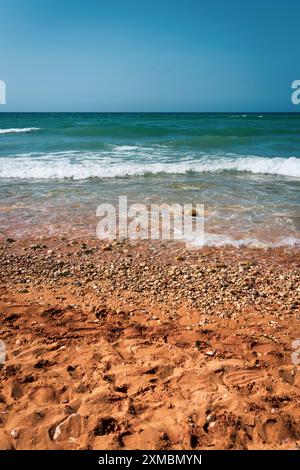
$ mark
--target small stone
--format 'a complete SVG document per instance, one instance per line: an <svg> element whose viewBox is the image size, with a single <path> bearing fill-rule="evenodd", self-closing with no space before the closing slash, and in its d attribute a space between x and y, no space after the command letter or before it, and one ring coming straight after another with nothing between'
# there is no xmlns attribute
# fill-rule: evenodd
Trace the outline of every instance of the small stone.
<svg viewBox="0 0 300 470"><path fill-rule="evenodd" d="M81 433L82 423L82 419L80 415L76 413L72 413L68 418L63 421L58 425L56 427L53 434L53 441L61 441L66 440L72 438L76 438L80 437Z"/></svg>
<svg viewBox="0 0 300 470"><path fill-rule="evenodd" d="M194 208L192 208L192 209L185 213L185 215L193 217L198 217L199 214L198 213L196 209Z"/></svg>
<svg viewBox="0 0 300 470"><path fill-rule="evenodd" d="M108 245L104 245L103 250L104 251L111 251L112 249L112 245L110 244L106 244Z"/></svg>
<svg viewBox="0 0 300 470"><path fill-rule="evenodd" d="M13 429L10 433L11 436L15 439L17 439L19 436L20 432L18 428L17 427Z"/></svg>
<svg viewBox="0 0 300 470"><path fill-rule="evenodd" d="M207 355L213 357L215 355L216 351L214 350L209 350L204 353Z"/></svg>

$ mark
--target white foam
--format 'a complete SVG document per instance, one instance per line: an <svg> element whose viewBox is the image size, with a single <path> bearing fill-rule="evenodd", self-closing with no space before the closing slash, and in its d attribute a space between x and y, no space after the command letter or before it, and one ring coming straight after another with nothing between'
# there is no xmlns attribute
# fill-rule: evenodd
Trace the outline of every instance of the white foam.
<svg viewBox="0 0 300 470"><path fill-rule="evenodd" d="M275 242L261 240L254 238L248 237L236 239L227 234L219 234L209 233L205 232L204 241L195 239L188 245L192 248L198 248L202 246L232 246L237 248L243 246L255 248L272 248L288 246L291 247L300 246L300 239L292 236L283 237L279 237Z"/></svg>
<svg viewBox="0 0 300 470"><path fill-rule="evenodd" d="M287 158L278 157L272 158L253 156L213 155L201 154L196 160L195 156L185 155L178 161L171 161L171 156L162 149L124 146L117 146L108 151L98 152L80 152L72 151L52 153L32 153L0 158L0 178L38 179L61 179L68 178L77 180L91 178L110 178L164 173L171 174L184 174L188 172L203 173L219 173L224 171L245 172L256 174L265 174L286 176L300 178L300 158L293 157Z"/></svg>
<svg viewBox="0 0 300 470"><path fill-rule="evenodd" d="M0 129L0 134L8 134L21 133L35 131L40 130L40 128L32 127L30 128L18 128L4 129Z"/></svg>

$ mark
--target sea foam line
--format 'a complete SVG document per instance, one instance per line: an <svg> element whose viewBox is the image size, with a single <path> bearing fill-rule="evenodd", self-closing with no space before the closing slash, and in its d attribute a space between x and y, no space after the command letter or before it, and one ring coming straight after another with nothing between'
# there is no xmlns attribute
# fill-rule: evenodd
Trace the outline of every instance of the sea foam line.
<svg viewBox="0 0 300 470"><path fill-rule="evenodd" d="M286 236L278 237L277 240L272 242L268 240L266 240L248 237L236 239L232 237L228 234L205 233L204 240L200 240L196 239L192 241L187 241L191 249L192 248L198 248L204 246L220 247L225 246L241 247L264 248L295 247L300 247L300 239L296 237L292 236Z"/></svg>
<svg viewBox="0 0 300 470"><path fill-rule="evenodd" d="M4 129L0 129L0 134L8 134L21 133L35 131L40 130L40 128L32 127L28 128L16 128Z"/></svg>
<svg viewBox="0 0 300 470"><path fill-rule="evenodd" d="M0 178L36 179L79 179L97 178L102 179L107 178L128 177L163 174L184 174L189 172L200 173L220 173L226 171L276 175L300 178L300 158L293 157L287 158L278 157L274 158L251 156L238 156L202 155L197 159L172 161L164 155L152 153L140 154L140 158L130 158L127 152L125 159L120 151L97 153L90 152L84 153L69 152L57 154L23 155L12 157L0 157Z"/></svg>

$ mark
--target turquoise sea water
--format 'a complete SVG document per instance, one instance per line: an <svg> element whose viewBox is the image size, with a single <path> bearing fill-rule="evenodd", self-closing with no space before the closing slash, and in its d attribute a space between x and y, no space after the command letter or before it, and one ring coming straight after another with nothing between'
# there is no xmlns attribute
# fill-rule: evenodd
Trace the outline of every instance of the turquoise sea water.
<svg viewBox="0 0 300 470"><path fill-rule="evenodd" d="M300 239L300 114L189 114L138 114L80 113L0 113L0 229L3 236L42 235L57 233L71 233L75 237L84 234L94 234L97 222L96 206L104 202L117 202L118 195L128 195L129 202L148 203L204 203L206 212L205 231L207 244L298 244Z"/></svg>

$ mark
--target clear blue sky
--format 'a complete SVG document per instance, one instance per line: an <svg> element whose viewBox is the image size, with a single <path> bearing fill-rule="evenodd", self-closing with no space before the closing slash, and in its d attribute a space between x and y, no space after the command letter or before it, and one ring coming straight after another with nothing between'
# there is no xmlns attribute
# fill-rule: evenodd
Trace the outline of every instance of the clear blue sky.
<svg viewBox="0 0 300 470"><path fill-rule="evenodd" d="M290 103L290 82L300 78L300 0L73 0L0 0L0 78L7 84L7 106L0 106L0 111L256 111L300 111Z"/></svg>

